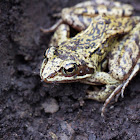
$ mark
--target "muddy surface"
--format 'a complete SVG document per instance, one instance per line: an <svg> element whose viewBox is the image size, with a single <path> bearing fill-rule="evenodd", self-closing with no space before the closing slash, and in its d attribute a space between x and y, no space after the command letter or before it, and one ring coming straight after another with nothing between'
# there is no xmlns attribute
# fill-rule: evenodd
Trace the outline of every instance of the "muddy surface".
<svg viewBox="0 0 140 140"><path fill-rule="evenodd" d="M39 30L40 26L48 28L58 20L52 17L52 14L60 12L63 7L71 6L81 1L79 0L50 0L29 0L31 1L23 0L1 0L0 3L0 140L9 140L22 139L27 140L31 139L36 140L50 140L54 139L67 140L113 140L111 139L120 140L120 139L127 140L129 139L136 140L140 139L140 74L137 75L131 82L125 91L125 98L120 98L118 102L109 105L106 111L105 118L100 117L101 108L103 104L95 101L87 100L83 101L81 100L85 95L85 91L88 87L88 85L78 83L66 84L45 84L40 81L39 71L43 56L44 51L47 47L52 33L44 35ZM140 4L139 0L123 0L123 2L132 4L136 9L135 14L140 16Z"/></svg>

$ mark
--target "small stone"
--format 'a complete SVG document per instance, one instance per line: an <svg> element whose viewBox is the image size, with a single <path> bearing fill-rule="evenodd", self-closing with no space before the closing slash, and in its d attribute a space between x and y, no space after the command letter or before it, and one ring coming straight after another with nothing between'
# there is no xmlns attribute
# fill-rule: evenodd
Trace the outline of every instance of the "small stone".
<svg viewBox="0 0 140 140"><path fill-rule="evenodd" d="M52 114L58 111L59 109L59 107L57 101L53 98L47 98L47 100L43 103L42 104L43 110L44 108L45 113L52 113Z"/></svg>

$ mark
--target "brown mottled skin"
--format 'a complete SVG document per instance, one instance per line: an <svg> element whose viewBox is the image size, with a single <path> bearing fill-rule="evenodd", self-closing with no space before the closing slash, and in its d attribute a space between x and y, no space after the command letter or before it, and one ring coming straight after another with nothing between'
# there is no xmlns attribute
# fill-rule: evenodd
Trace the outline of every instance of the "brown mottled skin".
<svg viewBox="0 0 140 140"><path fill-rule="evenodd" d="M62 10L61 17L62 15L61 23L58 27L51 40L50 44L50 48L46 51L44 60L41 67L40 74L42 80L48 83L54 82L58 82L62 83L78 81L84 83L92 85L105 84L105 90L93 91L87 91L88 95L87 96L88 99L92 99L100 101L105 101L102 111L103 113L106 106L115 95L120 95L119 93L123 94L125 88L128 84L131 79L136 75L140 68L140 17L136 17L132 16L133 7L126 4L122 4L118 2L113 2L103 1L99 0L101 1L84 2L76 5L76 6ZM69 27L67 24L71 25L71 26L80 31L82 31L75 36L69 39ZM43 29L44 33L45 32L51 31L55 26L47 30ZM108 68L109 72L104 71Z"/></svg>

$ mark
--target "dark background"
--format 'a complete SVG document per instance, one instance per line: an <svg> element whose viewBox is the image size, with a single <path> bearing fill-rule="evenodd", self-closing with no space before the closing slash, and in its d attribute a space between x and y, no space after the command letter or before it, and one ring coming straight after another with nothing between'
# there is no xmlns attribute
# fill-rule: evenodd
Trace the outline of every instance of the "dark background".
<svg viewBox="0 0 140 140"><path fill-rule="evenodd" d="M43 59L43 54L48 46L52 33L48 33L47 35L43 35L39 30L41 26L48 28L58 20L52 17L52 14L60 12L62 8L71 6L83 0L28 0L0 0L0 140L13 140L18 139L50 140L54 139L67 140L112 140L121 140L119 139L128 140L128 139L135 140L140 139L140 74L137 75L131 82L125 91L125 98L119 98L119 102L109 105L106 111L105 118L100 117L101 109L103 104L95 101L89 100L82 101L81 99L85 96L85 90L90 86L78 83L64 84L47 84L40 81L39 71L41 63ZM51 101L51 97L56 100L59 106L59 111L53 114L45 113L43 105L44 104ZM140 15L140 4L139 0L122 0L123 2L132 4L135 8L135 15Z"/></svg>

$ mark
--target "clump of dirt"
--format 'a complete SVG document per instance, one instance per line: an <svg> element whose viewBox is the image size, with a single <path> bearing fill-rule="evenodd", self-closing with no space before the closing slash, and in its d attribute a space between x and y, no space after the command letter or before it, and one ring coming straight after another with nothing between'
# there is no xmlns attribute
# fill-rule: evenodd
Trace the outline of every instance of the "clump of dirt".
<svg viewBox="0 0 140 140"><path fill-rule="evenodd" d="M126 140L129 139L136 140L140 138L140 90L139 86L140 82L140 74L137 75L128 86L125 92L125 98L121 99L116 103L109 106L105 118L100 117L101 109L103 104L95 101L87 100L83 101L82 99L85 95L85 91L88 87L88 85L78 83L64 84L47 84L40 81L39 71L41 63L43 59L43 54L48 46L52 33L48 33L47 35L43 35L40 31L40 27L49 27L55 23L57 19L53 18L52 15L60 12L62 8L72 6L81 1L82 0L73 0L69 1L65 0L54 0L50 1L46 0L41 1L39 0L34 1L34 0L27 1L23 0L0 0L0 51L1 49L0 58L0 139L4 140L23 139L45 139L49 140L54 139L66 140L70 139L81 140L98 140L105 139L109 140L114 139L118 140L122 139ZM59 110L55 113L46 113L45 110L46 106L45 101L53 98L57 108L59 104ZM121 0L121 1L132 4L136 10L136 15L140 15L140 4L138 0L131 1L129 0Z"/></svg>

